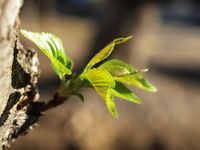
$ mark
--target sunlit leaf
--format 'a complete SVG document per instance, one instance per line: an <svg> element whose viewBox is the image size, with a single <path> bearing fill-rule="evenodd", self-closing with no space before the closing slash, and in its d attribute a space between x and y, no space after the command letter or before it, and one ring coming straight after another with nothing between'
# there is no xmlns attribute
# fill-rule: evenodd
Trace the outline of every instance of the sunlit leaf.
<svg viewBox="0 0 200 150"><path fill-rule="evenodd" d="M93 68L95 69L91 69L86 73L85 77L91 84L95 89L100 96L102 97L105 102L108 109L114 117L117 117L117 114L114 101L114 97L113 97L111 89L115 87L115 82L113 78L110 74L110 73L104 70L100 69L97 69Z"/></svg>
<svg viewBox="0 0 200 150"><path fill-rule="evenodd" d="M136 86L147 91L152 92L156 92L157 90L157 88L151 84L148 80L144 79L141 75L125 75L127 76L119 77L118 77L113 78L117 81L128 84Z"/></svg>
<svg viewBox="0 0 200 150"><path fill-rule="evenodd" d="M118 116L118 115L115 104L114 99L114 97L112 93L112 88L109 88L106 96L106 105L108 109L112 115L113 117L117 118Z"/></svg>
<svg viewBox="0 0 200 150"><path fill-rule="evenodd" d="M133 92L129 90L126 86L119 82L116 82L116 85L114 89L112 89L112 91L113 95L118 97L129 101L135 103L140 104L141 102L141 101Z"/></svg>
<svg viewBox="0 0 200 150"><path fill-rule="evenodd" d="M43 33L32 32L24 30L21 30L21 32L24 36L35 44L50 60L52 64L53 69L60 78L63 79L65 78L65 75L70 75L71 73L72 65L73 65L71 60L66 56L64 52L64 48L61 40L56 36L52 34L48 33Z"/></svg>
<svg viewBox="0 0 200 150"><path fill-rule="evenodd" d="M92 58L86 67L85 70L89 69L95 65L96 64L100 62L106 58L111 54L114 49L115 46L119 44L123 43L127 41L131 38L132 38L132 36L128 36L130 37L122 38L115 39L106 46L98 53Z"/></svg>
<svg viewBox="0 0 200 150"><path fill-rule="evenodd" d="M104 63L100 66L99 67L99 68L107 70L111 75L115 77L127 75L132 74L134 74L138 72L139 71L130 65L122 61L116 59L112 59L110 60L109 60Z"/></svg>
<svg viewBox="0 0 200 150"><path fill-rule="evenodd" d="M99 68L107 70L114 78L117 81L132 85L136 86L140 88L151 92L155 92L157 91L156 87L152 85L149 81L142 77L141 74L142 73L147 71L147 69L139 70L136 69L132 66L122 61L114 59L110 60L101 65Z"/></svg>
<svg viewBox="0 0 200 150"><path fill-rule="evenodd" d="M113 78L110 74L110 73L104 70L100 69L92 69L88 71L85 75L85 77L92 85L101 97L106 101L106 95L108 91L109 88L113 88L115 86L115 82Z"/></svg>

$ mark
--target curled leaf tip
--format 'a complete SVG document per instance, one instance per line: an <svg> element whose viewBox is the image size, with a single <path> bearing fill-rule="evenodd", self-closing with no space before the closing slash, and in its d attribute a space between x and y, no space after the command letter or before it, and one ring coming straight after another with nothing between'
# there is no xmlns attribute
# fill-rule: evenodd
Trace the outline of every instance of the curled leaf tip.
<svg viewBox="0 0 200 150"><path fill-rule="evenodd" d="M133 36L129 36L124 38L125 39L124 43L125 42L133 38Z"/></svg>
<svg viewBox="0 0 200 150"><path fill-rule="evenodd" d="M146 72L150 69L146 68L144 69L142 69L141 72Z"/></svg>
<svg viewBox="0 0 200 150"><path fill-rule="evenodd" d="M128 40L132 38L133 38L133 36L129 36L125 39L129 39Z"/></svg>
<svg viewBox="0 0 200 150"><path fill-rule="evenodd" d="M113 39L115 40L113 41L115 45L117 44L121 44L126 42L132 38L132 36L128 36L128 37Z"/></svg>
<svg viewBox="0 0 200 150"><path fill-rule="evenodd" d="M158 91L158 89L154 86L151 92L155 92L154 93Z"/></svg>

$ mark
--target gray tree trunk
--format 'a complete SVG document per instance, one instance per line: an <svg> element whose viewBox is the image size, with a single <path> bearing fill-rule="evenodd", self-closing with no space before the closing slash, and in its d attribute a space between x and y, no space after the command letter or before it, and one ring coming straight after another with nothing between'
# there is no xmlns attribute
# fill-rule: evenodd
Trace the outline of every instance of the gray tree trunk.
<svg viewBox="0 0 200 150"><path fill-rule="evenodd" d="M38 98L37 89L37 83L39 74L38 71L38 62L37 55L34 51L30 50L25 50L20 44L18 40L18 33L17 29L19 24L18 14L23 3L23 0L0 0L0 149L4 149L9 146L10 142L17 138L21 135L27 133L30 128L37 120L40 115L39 111L37 111L37 105L41 103L36 102Z"/></svg>

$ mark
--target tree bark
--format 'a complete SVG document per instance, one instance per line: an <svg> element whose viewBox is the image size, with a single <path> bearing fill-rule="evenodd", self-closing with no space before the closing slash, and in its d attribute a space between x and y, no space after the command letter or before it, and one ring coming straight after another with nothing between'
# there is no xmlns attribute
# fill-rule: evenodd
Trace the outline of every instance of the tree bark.
<svg viewBox="0 0 200 150"><path fill-rule="evenodd" d="M19 24L19 20L18 16L22 5L24 0L0 0L0 64L0 149L6 149L13 140L26 133L27 133L32 126L38 119L40 115L40 111L37 111L37 107L40 103L36 102L38 98L37 85L39 73L38 68L38 61L36 52L32 50L27 50L23 48L18 39L18 33L17 29Z"/></svg>

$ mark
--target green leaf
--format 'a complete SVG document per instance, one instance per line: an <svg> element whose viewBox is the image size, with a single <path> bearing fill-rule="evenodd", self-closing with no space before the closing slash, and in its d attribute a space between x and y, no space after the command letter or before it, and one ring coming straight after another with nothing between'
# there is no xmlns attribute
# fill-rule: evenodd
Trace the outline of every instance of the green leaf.
<svg viewBox="0 0 200 150"><path fill-rule="evenodd" d="M141 75L135 74L137 75L128 75L121 77L115 77L114 79L117 81L128 84L136 86L147 91L152 92L156 92L157 90L157 88L151 84L148 80L144 79Z"/></svg>
<svg viewBox="0 0 200 150"><path fill-rule="evenodd" d="M85 69L86 70L90 69L91 68L96 64L102 61L108 57L112 52L113 51L115 46L117 45L125 42L132 38L132 36L128 36L130 37L122 38L115 39L106 46L98 53L93 57L87 65Z"/></svg>
<svg viewBox="0 0 200 150"><path fill-rule="evenodd" d="M92 85L101 97L106 101L106 96L109 88L113 88L115 86L115 82L113 78L110 74L110 73L104 70L100 69L93 68L95 69L90 69L84 76L84 78L88 80Z"/></svg>
<svg viewBox="0 0 200 150"><path fill-rule="evenodd" d="M21 32L24 36L35 44L50 60L52 64L52 67L58 76L63 80L65 79L65 75L69 75L71 74L71 70L73 65L71 60L65 55L64 48L61 40L56 36L52 34L48 33L43 33L32 32L24 30L21 30Z"/></svg>
<svg viewBox="0 0 200 150"><path fill-rule="evenodd" d="M89 81L87 80L83 80L82 84L80 85L84 88L93 88L93 87Z"/></svg>
<svg viewBox="0 0 200 150"><path fill-rule="evenodd" d="M107 93L106 100L106 105L109 111L112 115L113 117L117 118L118 116L118 115L115 104L114 99L114 97L112 93L112 88L109 88Z"/></svg>
<svg viewBox="0 0 200 150"><path fill-rule="evenodd" d="M91 69L86 73L84 78L88 80L95 89L100 96L102 97L105 102L108 109L111 113L114 116L112 117L117 117L117 114L114 101L114 97L113 97L111 89L115 87L115 82L113 78L110 74L110 73L105 70L94 68L95 69Z"/></svg>
<svg viewBox="0 0 200 150"><path fill-rule="evenodd" d="M119 82L116 82L116 85L114 89L112 89L112 91L113 95L118 97L129 101L135 103L140 104L141 102L141 101L134 93L129 90L126 86Z"/></svg>
<svg viewBox="0 0 200 150"><path fill-rule="evenodd" d="M98 67L101 69L107 70L111 75L115 77L127 75L132 74L134 74L138 72L139 71L130 65L122 61L116 59L112 59L110 60L109 60L104 63L100 66Z"/></svg>
<svg viewBox="0 0 200 150"><path fill-rule="evenodd" d="M76 93L78 92L74 93L71 93L76 96L83 102L84 102L84 97L82 93Z"/></svg>
<svg viewBox="0 0 200 150"><path fill-rule="evenodd" d="M149 81L142 77L141 74L142 73L147 71L147 69L139 70L136 69L132 66L122 61L116 59L112 59L102 64L99 68L102 69L107 70L114 78L117 81L128 84L136 86L142 89L146 90L150 92L155 92L157 91L156 87L152 85Z"/></svg>

